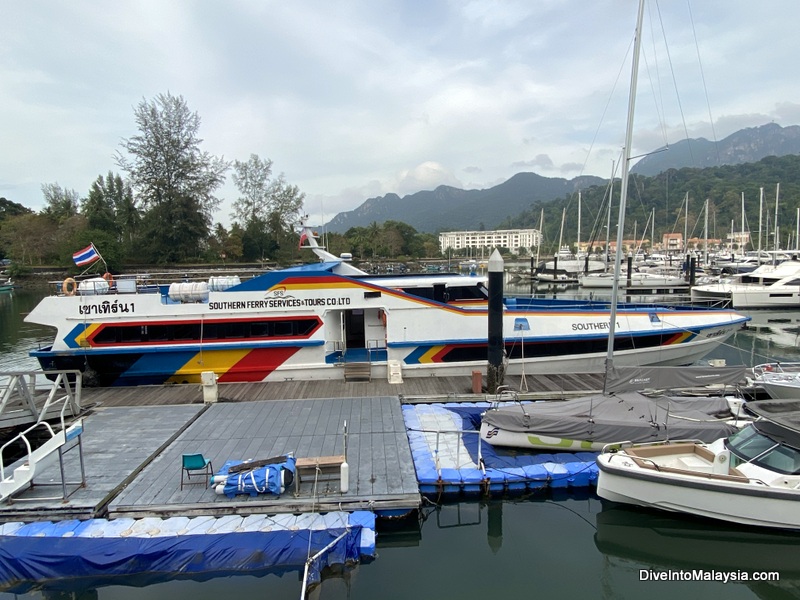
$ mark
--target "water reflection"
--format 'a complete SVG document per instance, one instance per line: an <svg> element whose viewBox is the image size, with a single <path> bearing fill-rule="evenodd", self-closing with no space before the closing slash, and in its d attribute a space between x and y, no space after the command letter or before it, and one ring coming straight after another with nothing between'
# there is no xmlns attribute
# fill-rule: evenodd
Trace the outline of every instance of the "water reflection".
<svg viewBox="0 0 800 600"><path fill-rule="evenodd" d="M49 328L34 324L25 323L22 318L36 306L46 292L35 290L16 289L12 291L0 293L0 371L20 371L38 369L38 361L28 356L29 351L51 342L54 331Z"/></svg>
<svg viewBox="0 0 800 600"><path fill-rule="evenodd" d="M597 529L594 538L596 548L606 556L617 561L610 563L621 569L640 569L660 572L700 570L713 573L729 573L738 577L752 579L752 573L777 572L778 581L736 581L752 590L760 598L783 598L800 596L800 538L796 533L726 525L702 519L637 509L604 502L602 511L596 515Z"/></svg>

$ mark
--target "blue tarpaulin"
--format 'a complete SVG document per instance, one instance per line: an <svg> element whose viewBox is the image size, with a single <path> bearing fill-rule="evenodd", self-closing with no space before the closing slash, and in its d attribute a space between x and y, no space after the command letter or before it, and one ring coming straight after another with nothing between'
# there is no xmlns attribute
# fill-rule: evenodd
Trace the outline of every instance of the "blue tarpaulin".
<svg viewBox="0 0 800 600"><path fill-rule="evenodd" d="M348 533L312 566L317 572L327 565L342 564L375 554L375 515L370 512L359 511L352 513L332 512L327 514L283 515L268 516L264 515L156 519L131 519L22 523L0 524L0 591L23 593L52 580L63 587L73 581L79 590L89 580L136 575L173 577L206 578L213 573L252 572L268 570L302 570L308 557L324 548L344 533Z"/></svg>

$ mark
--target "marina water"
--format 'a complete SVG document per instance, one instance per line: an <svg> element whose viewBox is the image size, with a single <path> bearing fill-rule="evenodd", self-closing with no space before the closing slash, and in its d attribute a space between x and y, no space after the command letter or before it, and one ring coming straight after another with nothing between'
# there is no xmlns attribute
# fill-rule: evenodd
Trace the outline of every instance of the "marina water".
<svg viewBox="0 0 800 600"><path fill-rule="evenodd" d="M658 599L723 597L727 599L763 598L767 599L800 598L800 534L722 525L706 521L629 508L602 501L589 490L581 493L559 491L496 499L464 498L432 500L415 518L378 524L377 559L325 575L321 584L309 592L308 598L324 600L419 599L551 598ZM201 581L172 576L140 576L107 580L53 582L25 593L0 592L0 600L65 598L117 600L139 599L200 600L233 597L285 599L300 598L302 573L293 571L281 574L267 573L206 577ZM708 358L724 359L729 365L751 365L773 360L800 361L800 311L753 311L753 322ZM50 342L49 330L22 322L23 315L34 307L44 292L19 289L0 294L0 371L31 370L38 367L27 351ZM778 581L753 581L756 572L777 572ZM509 293L529 293L529 285L509 286Z"/></svg>

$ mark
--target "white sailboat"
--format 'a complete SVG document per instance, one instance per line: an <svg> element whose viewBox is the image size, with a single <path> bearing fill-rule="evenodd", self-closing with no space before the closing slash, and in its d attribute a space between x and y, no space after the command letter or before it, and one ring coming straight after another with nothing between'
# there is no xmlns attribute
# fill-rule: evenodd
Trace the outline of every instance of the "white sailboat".
<svg viewBox="0 0 800 600"><path fill-rule="evenodd" d="M719 396L687 399L663 395L647 396L635 390L663 388L665 380L673 387L691 387L693 382L719 382L724 385L744 380L744 369L705 367L672 371L665 377L664 369L616 368L614 362L620 270L631 151L633 122L644 3L641 0L638 13L622 174L622 181L612 295L608 328L604 386L602 394L553 403L496 403L481 416L480 439L492 445L519 447L529 449L598 450L604 446L625 440L654 441L676 438L691 438L712 441L731 434L744 424L736 419L738 400Z"/></svg>
<svg viewBox="0 0 800 600"><path fill-rule="evenodd" d="M683 513L742 524L777 528L800 529L800 441L800 413L797 409L797 400L781 406L765 401L756 402L751 409L761 418L734 434L708 443L695 440L637 444L616 442L597 457L598 470L597 494L605 500ZM640 0L640 13L637 30L638 45L643 0ZM609 344L608 364L612 363L613 355Z"/></svg>
<svg viewBox="0 0 800 600"><path fill-rule="evenodd" d="M542 282L559 283L577 283L581 274L590 273L602 273L605 269L605 262L593 258L580 256L580 235L581 193L578 192L578 223L577 246L578 254L573 253L568 246L562 244L566 209L562 209L562 218L559 239L559 249L554 259L540 264L534 275L536 279Z"/></svg>

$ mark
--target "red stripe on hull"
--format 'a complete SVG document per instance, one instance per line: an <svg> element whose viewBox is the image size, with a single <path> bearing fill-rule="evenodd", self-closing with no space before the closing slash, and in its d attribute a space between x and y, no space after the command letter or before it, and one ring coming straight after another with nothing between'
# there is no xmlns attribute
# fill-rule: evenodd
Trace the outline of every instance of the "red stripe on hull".
<svg viewBox="0 0 800 600"><path fill-rule="evenodd" d="M243 382L247 381L254 382L263 380L296 353L301 348L297 347L276 348L255 349L250 352L217 379L221 382Z"/></svg>

